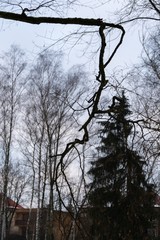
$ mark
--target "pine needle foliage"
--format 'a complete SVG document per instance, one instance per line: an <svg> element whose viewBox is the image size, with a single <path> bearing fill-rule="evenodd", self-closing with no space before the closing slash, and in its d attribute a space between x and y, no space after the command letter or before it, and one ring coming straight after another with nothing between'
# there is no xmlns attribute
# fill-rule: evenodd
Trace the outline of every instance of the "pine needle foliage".
<svg viewBox="0 0 160 240"><path fill-rule="evenodd" d="M146 238L148 234L147 230L150 226L153 213L154 200L155 196L154 191L154 186L147 181L145 170L146 161L131 147L132 124L129 118L131 114L128 101L123 92L121 97L114 97L113 102L110 108L109 118L100 122L101 129L100 134L101 141L99 147L97 148L99 155L98 160L91 162L91 167L89 172L92 182L90 185L91 189L89 195L90 213L92 221L91 238L97 240L138 240L149 239Z"/></svg>

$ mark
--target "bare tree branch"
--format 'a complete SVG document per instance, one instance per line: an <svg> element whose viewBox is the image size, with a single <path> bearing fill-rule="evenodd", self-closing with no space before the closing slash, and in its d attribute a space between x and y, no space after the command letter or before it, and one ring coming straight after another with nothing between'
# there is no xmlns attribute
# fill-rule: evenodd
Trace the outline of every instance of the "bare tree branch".
<svg viewBox="0 0 160 240"><path fill-rule="evenodd" d="M155 3L151 0L149 0L150 3L157 13L160 15L160 8L159 10Z"/></svg>
<svg viewBox="0 0 160 240"><path fill-rule="evenodd" d="M122 31L124 31L123 27L121 25L112 23L107 23L102 20L103 19L83 18L63 18L45 17L36 17L28 16L23 14L19 14L10 12L0 11L0 18L17 21L33 24L40 24L44 23L53 24L66 24L74 25L93 26L101 26L115 28L119 29Z"/></svg>

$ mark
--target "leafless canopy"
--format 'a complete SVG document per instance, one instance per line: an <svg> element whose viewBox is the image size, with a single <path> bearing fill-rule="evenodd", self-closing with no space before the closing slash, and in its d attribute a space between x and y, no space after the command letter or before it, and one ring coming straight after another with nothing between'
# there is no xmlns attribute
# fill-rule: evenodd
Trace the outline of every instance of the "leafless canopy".
<svg viewBox="0 0 160 240"><path fill-rule="evenodd" d="M88 127L92 119L98 114L107 113L108 110L102 111L99 107L99 103L101 96L102 92L106 86L107 83L105 74L105 70L108 65L111 61L118 49L122 43L125 32L122 26L118 24L111 23L105 22L101 19L73 18L65 18L40 16L36 16L37 11L41 11L44 8L49 8L52 10L56 4L61 4L60 2L52 1L32 1L28 2L24 1L14 1L14 3L10 1L3 1L0 6L5 7L11 11L0 11L0 18L13 20L16 21L33 24L59 24L72 25L87 26L91 26L99 29L100 48L99 51L99 70L96 77L96 81L98 81L99 85L95 91L92 98L90 99L89 104L86 110L88 113L88 119L84 122L79 130L83 132L81 139L75 139L74 141L67 143L65 149L61 155L61 160L57 168L61 167L63 171L63 159L66 154L78 144L83 144L88 141L89 138ZM106 44L106 37L105 32L109 29L118 29L121 34L118 42L116 46L107 61L104 56L105 52ZM67 4L70 4L71 2L67 0Z"/></svg>

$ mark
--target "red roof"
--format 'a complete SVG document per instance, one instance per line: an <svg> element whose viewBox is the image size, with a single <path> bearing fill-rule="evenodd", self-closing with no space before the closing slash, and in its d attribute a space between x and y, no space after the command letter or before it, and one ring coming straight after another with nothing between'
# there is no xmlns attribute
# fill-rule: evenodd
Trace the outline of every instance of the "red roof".
<svg viewBox="0 0 160 240"><path fill-rule="evenodd" d="M7 198L6 202L7 200L7 205L10 209L11 208L24 209L21 205L16 203L15 201L8 197ZM1 201L3 193L0 193L0 201Z"/></svg>

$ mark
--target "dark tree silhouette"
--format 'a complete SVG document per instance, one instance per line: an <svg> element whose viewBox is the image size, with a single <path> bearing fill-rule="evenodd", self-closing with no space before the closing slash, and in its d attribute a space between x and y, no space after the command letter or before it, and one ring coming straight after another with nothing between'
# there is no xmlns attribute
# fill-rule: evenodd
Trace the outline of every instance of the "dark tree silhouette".
<svg viewBox="0 0 160 240"><path fill-rule="evenodd" d="M97 160L93 162L89 173L92 177L91 190L89 196L89 202L91 206L91 210L90 211L93 222L92 229L92 239L96 239L100 240L104 239L135 240L146 239L147 231L152 215L155 195L153 185L147 182L144 169L146 162L139 156L137 152L130 147L132 131L132 125L128 118L131 113L129 109L129 104L123 92L122 97L114 97L113 102L110 108L109 119L99 122L102 127L100 131L101 144L98 149L100 156Z"/></svg>

